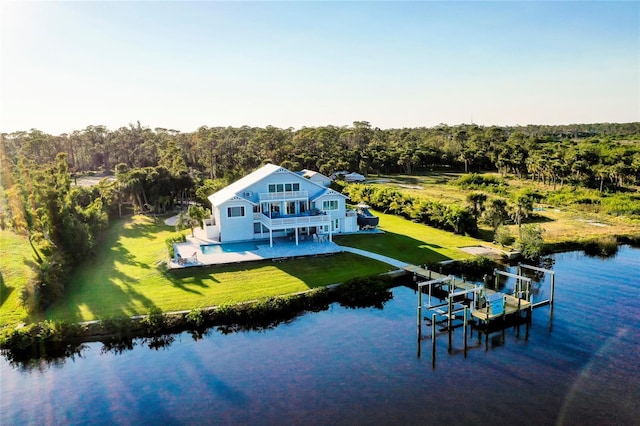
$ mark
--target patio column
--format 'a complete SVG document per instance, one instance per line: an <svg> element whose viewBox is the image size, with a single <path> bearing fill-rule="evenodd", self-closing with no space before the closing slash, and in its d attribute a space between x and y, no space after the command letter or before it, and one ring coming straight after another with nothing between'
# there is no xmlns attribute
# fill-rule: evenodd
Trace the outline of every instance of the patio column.
<svg viewBox="0 0 640 426"><path fill-rule="evenodd" d="M332 221L330 226L329 227L329 241L332 242L332 235L333 221Z"/></svg>
<svg viewBox="0 0 640 426"><path fill-rule="evenodd" d="M295 232L295 236L296 246L298 245L298 228L296 227L294 228Z"/></svg>
<svg viewBox="0 0 640 426"><path fill-rule="evenodd" d="M270 247L273 247L273 243L272 230L273 229L269 228L270 243Z"/></svg>

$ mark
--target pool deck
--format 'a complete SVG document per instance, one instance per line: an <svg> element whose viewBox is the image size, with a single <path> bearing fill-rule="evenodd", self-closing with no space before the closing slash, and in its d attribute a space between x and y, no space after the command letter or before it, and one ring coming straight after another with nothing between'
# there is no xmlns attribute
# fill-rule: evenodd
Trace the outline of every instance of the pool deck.
<svg viewBox="0 0 640 426"><path fill-rule="evenodd" d="M194 237L187 236L187 242L174 245L177 251L185 262L180 264L173 258L169 263L169 269L178 269L201 266L216 265L268 260L282 260L297 257L324 255L338 253L344 251L343 247L331 241L317 242L310 240L300 241L298 245L287 239L274 239L273 247L269 247L269 241L254 241L258 250L208 254L204 254L201 249L201 245L214 244L219 243L206 238L202 229L196 228L194 232Z"/></svg>

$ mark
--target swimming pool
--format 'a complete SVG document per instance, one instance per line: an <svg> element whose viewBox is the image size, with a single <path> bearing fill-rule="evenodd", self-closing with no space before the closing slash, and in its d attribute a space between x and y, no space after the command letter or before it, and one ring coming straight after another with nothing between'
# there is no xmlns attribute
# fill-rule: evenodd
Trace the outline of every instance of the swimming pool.
<svg viewBox="0 0 640 426"><path fill-rule="evenodd" d="M238 243L212 244L205 245L201 245L201 250L203 254L212 254L233 253L249 251L254 251L258 249L257 245L253 242L240 242Z"/></svg>

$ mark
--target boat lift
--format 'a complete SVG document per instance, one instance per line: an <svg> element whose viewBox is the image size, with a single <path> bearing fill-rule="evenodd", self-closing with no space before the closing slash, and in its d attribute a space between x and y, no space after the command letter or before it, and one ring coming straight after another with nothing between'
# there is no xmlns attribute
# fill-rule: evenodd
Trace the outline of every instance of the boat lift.
<svg viewBox="0 0 640 426"><path fill-rule="evenodd" d="M486 287L487 277L485 276L484 285L478 285L464 281L456 281L454 277L450 275L432 279L432 271L411 265L405 268L408 272L413 272L415 281L419 277L430 278L426 281L416 283L418 294L417 319L418 331L418 357L421 351L422 323L423 319L431 325L432 348L433 361L435 366L436 331L437 317L441 316L446 318L447 324L444 330L448 331L449 339L449 351L452 351L452 340L453 322L462 312L464 352L466 357L467 345L467 332L469 319L473 318L488 325L492 320L501 318L505 320L506 315L519 314L523 311L527 311L527 323L531 320L532 309L550 304L550 322L552 317L553 309L555 282L555 272L551 270L528 265L519 264L517 274L502 271L494 270L496 289L500 276L515 278L516 282L512 295L491 290ZM532 279L522 275L522 269L528 269L547 274L551 274L551 294L549 299L533 303ZM431 299L433 286L440 286L442 290L446 292L446 303L432 305ZM424 286L428 287L428 302L423 304L423 290ZM423 307L431 312L431 318L423 317ZM453 303L460 297L464 298L466 303ZM467 299L468 294L472 294L472 300Z"/></svg>

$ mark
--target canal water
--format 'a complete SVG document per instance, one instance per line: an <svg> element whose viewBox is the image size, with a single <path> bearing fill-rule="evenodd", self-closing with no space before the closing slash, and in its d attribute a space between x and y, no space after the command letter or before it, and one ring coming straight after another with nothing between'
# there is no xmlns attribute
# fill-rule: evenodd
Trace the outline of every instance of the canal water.
<svg viewBox="0 0 640 426"><path fill-rule="evenodd" d="M556 271L556 302L551 321L548 307L535 309L530 330L511 328L479 340L476 332L470 337L467 355L462 350L462 329L453 332L451 352L444 335L437 339L435 367L432 361L430 329L425 326L420 358L417 351L416 320L417 295L410 287L397 287L383 309L348 309L335 304L325 311L306 314L270 330L225 333L215 330L196 342L189 333L178 334L170 345L161 348L138 340L132 349L114 353L99 343L88 344L79 355L53 364L44 362L28 368L0 359L0 425L51 424L442 424L572 424L577 425L640 424L640 250L622 246L615 257L607 259L586 257L581 251L554 255L552 268ZM536 285L538 300L548 296L549 282L545 280Z"/></svg>

